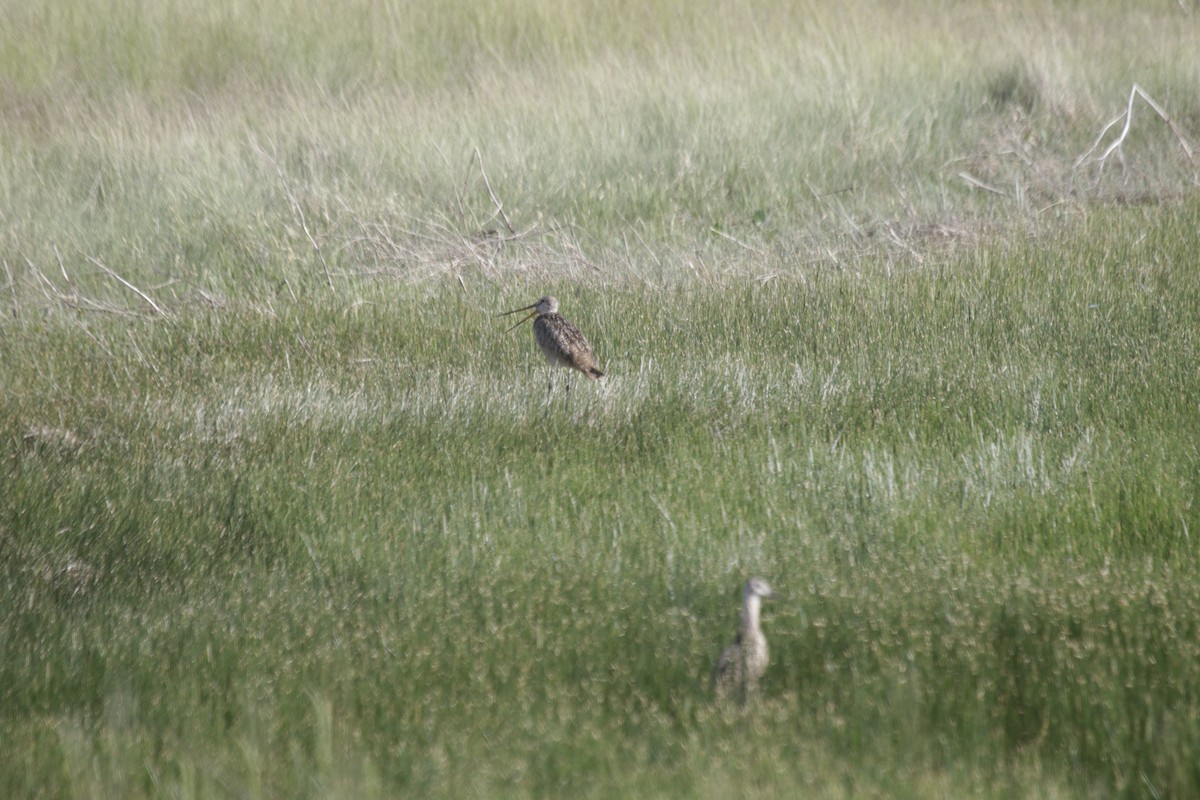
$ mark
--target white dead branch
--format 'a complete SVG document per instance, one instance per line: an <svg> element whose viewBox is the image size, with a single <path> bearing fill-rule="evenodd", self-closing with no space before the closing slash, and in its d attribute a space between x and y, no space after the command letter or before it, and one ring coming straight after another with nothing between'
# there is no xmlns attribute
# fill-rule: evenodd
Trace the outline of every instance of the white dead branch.
<svg viewBox="0 0 1200 800"><path fill-rule="evenodd" d="M963 171L958 173L958 177L971 186L987 192L1001 196L1007 196L1007 192L992 185L986 183L967 172Z"/></svg>
<svg viewBox="0 0 1200 800"><path fill-rule="evenodd" d="M1194 160L1194 152L1192 147L1174 122L1158 102L1148 95L1138 84L1134 83L1130 93L1126 109L1107 123L1091 147L1075 161L1074 167L1078 168L1089 161L1094 161L1102 171L1108 158L1115 152L1121 157L1120 150L1131 128L1135 98L1140 96L1166 124L1175 136L1189 161ZM1108 145L1100 156L1093 159L1093 155L1112 128L1123 120L1124 125L1118 137Z"/></svg>
<svg viewBox="0 0 1200 800"><path fill-rule="evenodd" d="M160 316L167 316L167 314L150 296L108 267L95 257L88 255L85 257L93 264L98 267L108 275L116 280L128 289L136 294L143 300Z"/></svg>

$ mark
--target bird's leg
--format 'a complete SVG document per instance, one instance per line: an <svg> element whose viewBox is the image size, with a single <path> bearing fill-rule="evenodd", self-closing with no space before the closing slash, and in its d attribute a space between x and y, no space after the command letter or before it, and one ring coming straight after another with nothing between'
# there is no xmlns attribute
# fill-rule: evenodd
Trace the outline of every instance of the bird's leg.
<svg viewBox="0 0 1200 800"><path fill-rule="evenodd" d="M754 681L747 676L741 689L741 705L743 709L748 708L756 694L756 687Z"/></svg>

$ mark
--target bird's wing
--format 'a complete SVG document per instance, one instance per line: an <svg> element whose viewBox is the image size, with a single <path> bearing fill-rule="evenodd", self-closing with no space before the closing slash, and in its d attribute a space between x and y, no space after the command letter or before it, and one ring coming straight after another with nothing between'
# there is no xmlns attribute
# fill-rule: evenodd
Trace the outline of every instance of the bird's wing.
<svg viewBox="0 0 1200 800"><path fill-rule="evenodd" d="M574 353L585 352L592 353L590 345L580 330L564 319L560 318L559 324L550 326L550 334L560 346L562 350Z"/></svg>
<svg viewBox="0 0 1200 800"><path fill-rule="evenodd" d="M714 681L719 685L728 685L738 680L741 667L741 652L740 643L735 642L724 649L716 663L713 674Z"/></svg>

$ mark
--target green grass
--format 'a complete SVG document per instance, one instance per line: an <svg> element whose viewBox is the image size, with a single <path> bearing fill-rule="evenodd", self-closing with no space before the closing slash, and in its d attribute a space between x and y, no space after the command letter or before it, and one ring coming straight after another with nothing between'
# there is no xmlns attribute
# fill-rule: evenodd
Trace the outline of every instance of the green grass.
<svg viewBox="0 0 1200 800"><path fill-rule="evenodd" d="M11 790L299 794L331 792L724 794L745 779L769 793L993 793L995 776L1017 764L1016 794L1046 785L1109 792L1186 794L1195 784L1198 583L1189 531L1197 529L1196 275L1189 265L1199 216L1194 204L1138 223L1140 242L1108 212L1053 241L997 247L888 280L829 273L809 282L732 280L664 294L567 288L563 306L592 336L612 379L545 402L528 332L503 337L487 312L519 302L485 284L436 288L364 285L359 304L316 300L271 318L250 310L89 327L92 337L46 337L42 326L11 326L4 344L7 450L3 517L8 605L3 672L6 738L17 743ZM789 590L767 619L775 655L759 715L731 718L712 706L703 679L731 626L738 581L760 571ZM764 749L751 758L735 750L741 740Z"/></svg>
<svg viewBox="0 0 1200 800"><path fill-rule="evenodd" d="M1198 174L1165 124L1138 105L1122 163L1073 165L1139 82L1196 139L1200 69L1181 6L864 4L848 10L733 3L594 5L463 3L418 12L381 5L122 3L100 17L74 2L13 8L0 39L0 260L0 795L18 797L773 796L860 797L1186 797L1200 792L1200 583L1192 534L1200 529L1200 295ZM772 657L760 700L747 714L714 705L707 672L734 629L739 583L760 573L788 595L765 612ZM505 335L496 314L552 292L591 340L609 377L551 394L528 327ZM1129 30L1149 31L1159 50L1133 44ZM962 172L1005 193L973 190Z"/></svg>

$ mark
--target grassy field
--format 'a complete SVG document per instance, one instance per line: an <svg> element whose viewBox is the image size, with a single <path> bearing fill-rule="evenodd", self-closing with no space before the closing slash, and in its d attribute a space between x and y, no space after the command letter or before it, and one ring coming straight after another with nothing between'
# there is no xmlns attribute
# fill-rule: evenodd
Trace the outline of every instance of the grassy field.
<svg viewBox="0 0 1200 800"><path fill-rule="evenodd" d="M1200 140L1198 9L1191 3L793 4L768 2L514 3L163 2L42 2L6 7L0 59L0 797L1185 797L1200 793L1200 458L1200 169L1189 152ZM744 712L714 704L708 670L734 631L739 584L756 573L787 594L765 611L772 658L758 702ZM609 377L552 392L530 332L493 317L548 292L589 336ZM1137 98L1127 137L1104 160L1135 83L1171 118Z"/></svg>

